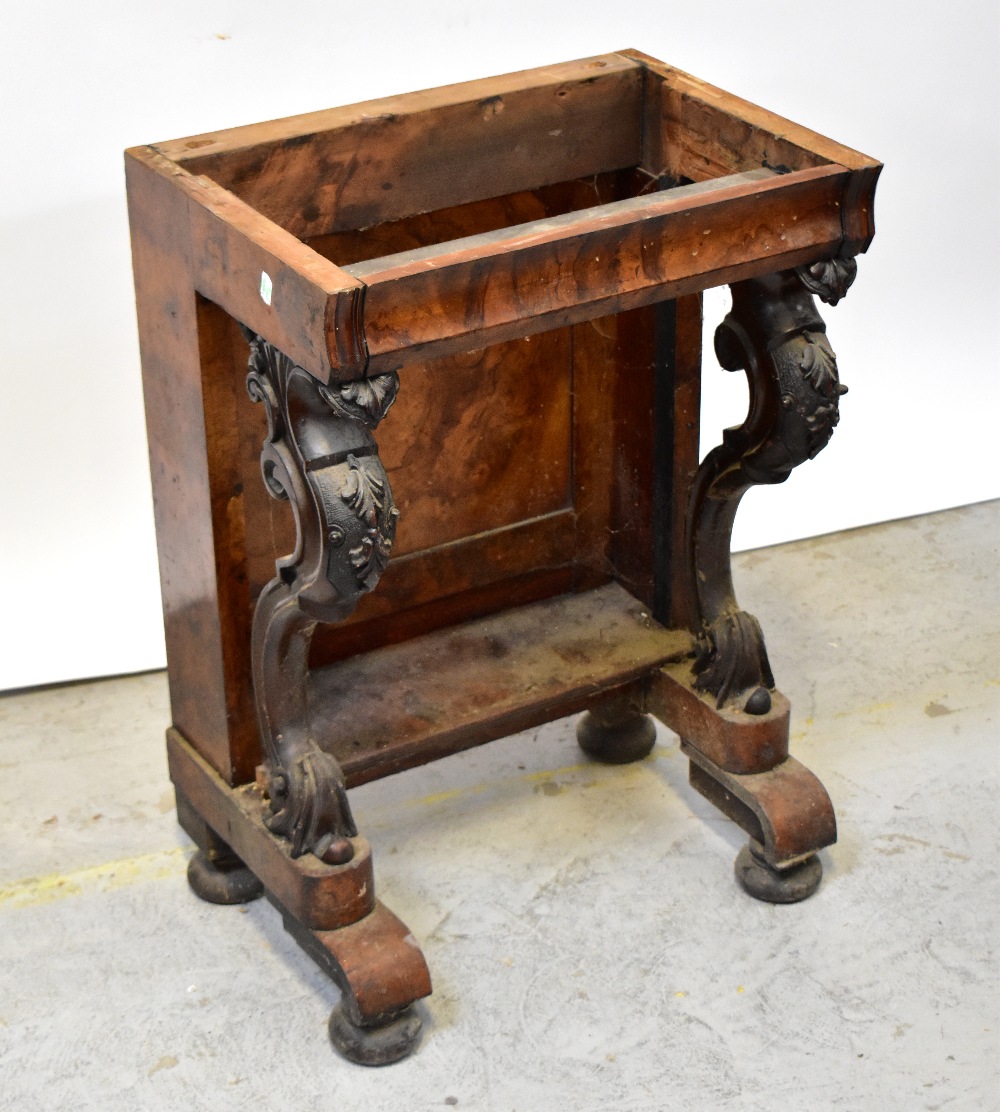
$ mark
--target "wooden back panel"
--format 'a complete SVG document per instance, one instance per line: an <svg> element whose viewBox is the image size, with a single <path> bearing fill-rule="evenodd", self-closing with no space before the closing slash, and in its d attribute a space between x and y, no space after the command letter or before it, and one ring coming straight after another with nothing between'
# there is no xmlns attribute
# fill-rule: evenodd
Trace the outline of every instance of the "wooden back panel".
<svg viewBox="0 0 1000 1112"><path fill-rule="evenodd" d="M652 607L654 600L655 448L657 422L656 367L658 309L651 308L601 319L407 367L396 405L380 427L377 439L401 516L393 558L378 587L345 624L320 628L314 640L314 666L503 608L618 579ZM226 539L217 555L220 565L242 559L245 566L224 572L228 580L245 582L246 623L258 593L274 573L275 559L293 549L294 528L289 507L268 497L259 475L258 457L265 430L264 414L242 390L247 350L234 321L219 314L230 384L224 392L236 432L238 463L222 472L214 501L227 521L217 523L216 536ZM642 181L625 171L470 204L313 241L311 245L338 264L572 209L590 198L615 199L640 187ZM685 371L697 382L699 330L688 330ZM243 544L235 549L230 536L238 506ZM698 298L688 305L700 321ZM670 477L661 482L669 496Z"/></svg>

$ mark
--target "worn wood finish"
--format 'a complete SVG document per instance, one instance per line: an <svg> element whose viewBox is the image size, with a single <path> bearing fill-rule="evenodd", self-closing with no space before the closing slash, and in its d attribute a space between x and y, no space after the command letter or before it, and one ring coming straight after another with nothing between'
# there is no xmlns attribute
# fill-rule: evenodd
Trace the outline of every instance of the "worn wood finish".
<svg viewBox="0 0 1000 1112"><path fill-rule="evenodd" d="M838 164L852 173L843 204L844 254L851 255L866 251L874 235L873 200L881 164L876 160L635 50L624 50L620 55L639 62L644 68L643 164L659 179L700 181L761 167L801 170L828 164Z"/></svg>
<svg viewBox="0 0 1000 1112"><path fill-rule="evenodd" d="M269 891L302 922L313 929L333 929L361 919L374 908L374 895L370 847L363 837L353 838L354 853L350 862L338 865L325 864L311 854L293 858L284 840L275 837L265 822L269 810L259 785L252 784L233 789L222 780L177 729L170 728L167 735L167 748L171 779L200 816L258 877Z"/></svg>
<svg viewBox="0 0 1000 1112"><path fill-rule="evenodd" d="M660 393L658 407L664 425L669 428L672 451L665 451L665 434L657 441L663 454L660 475L669 470L669 484L661 514L663 539L658 547L656 561L665 585L658 593L655 608L658 620L671 627L695 629L698 621L695 585L689 573L686 548L688 503L699 465L699 426L702 346L702 298L699 294L676 300L665 371L657 380Z"/></svg>
<svg viewBox="0 0 1000 1112"><path fill-rule="evenodd" d="M366 918L336 930L309 930L288 910L279 906L287 928L322 969L344 989L352 1021L359 1027L376 1026L395 1016L415 1001L429 995L431 991L430 974L420 950L414 946L409 929L378 900Z"/></svg>
<svg viewBox="0 0 1000 1112"><path fill-rule="evenodd" d="M836 359L810 291L814 290L833 304L845 293L855 273L854 260L835 260L815 270L781 272L732 285L733 309L716 331L715 346L720 363L726 370L746 370L750 395L748 415L741 427L727 430L722 443L707 456L698 470L689 505L689 553L687 561L692 591L698 602L702 643L696 665L697 685L715 695L718 706L737 705L753 714L767 714L774 682L759 622L737 605L730 567L730 539L736 513L744 493L754 485L784 483L794 468L814 457L827 445L839 420L839 399L848 389L840 383Z"/></svg>
<svg viewBox="0 0 1000 1112"><path fill-rule="evenodd" d="M793 757L789 757L769 770L755 774L735 775L716 766L698 747L682 741L682 750L690 759L690 783L762 847L765 861L775 869L786 869L799 863L837 841L836 821L830 797L816 776Z"/></svg>
<svg viewBox="0 0 1000 1112"><path fill-rule="evenodd" d="M229 717L239 699L237 688L246 691L245 611L241 613L221 573L238 563L227 558L224 541L217 550L212 520L221 507L211 480L219 481L218 450L207 443L206 429L213 421L205 412L200 341L212 331L200 318L190 273L191 246L185 196L176 189L172 178L140 158L127 158L126 166L139 332L167 651L172 722L188 736L197 739L200 750L226 779L252 777L257 748L256 731L246 706L234 721Z"/></svg>
<svg viewBox="0 0 1000 1112"><path fill-rule="evenodd" d="M315 633L311 649L310 667L317 668L352 655L403 642L433 631L560 595L578 588L577 570L572 563L548 567L543 565L527 573L509 578L501 576L488 564L478 565L488 582L451 594L447 580L434 594L431 601L365 620L349 621L336 626L320 626ZM433 567L432 554L426 556L427 567ZM476 551L457 547L460 552ZM354 617L360 619L362 606Z"/></svg>
<svg viewBox="0 0 1000 1112"><path fill-rule="evenodd" d="M184 283L225 309L234 318L270 340L298 364L326 383L336 367L343 378L356 377L366 364L360 314L363 285L213 181L191 175L151 147L135 147L126 152L126 169L131 181L140 179L139 166L161 179L159 187L173 205L171 228L186 242L198 244L198 250L187 254L184 260ZM272 287L269 303L260 295L262 273L268 274Z"/></svg>
<svg viewBox="0 0 1000 1112"><path fill-rule="evenodd" d="M441 631L313 672L311 696L318 713L314 731L343 767L349 786L426 762L584 708L604 691L640 678L658 663L682 657L690 651L691 637L683 631L667 631L651 620L647 609L615 583L585 593L568 595Z"/></svg>
<svg viewBox="0 0 1000 1112"><path fill-rule="evenodd" d="M395 402L399 379L394 373L328 389L263 339L247 330L250 352L247 390L267 411L267 431L261 451L261 475L271 497L289 503L296 521L296 543L292 552L277 559L275 576L261 591L254 610L251 645L253 685L261 740L267 758L261 770L270 807L269 828L290 840L293 858L308 852L333 865L349 861L356 832L339 766L317 743L306 691L310 647L316 624L346 619L364 594L374 590L391 557L399 513L372 434Z"/></svg>
<svg viewBox="0 0 1000 1112"><path fill-rule="evenodd" d="M710 285L793 266L837 252L842 238L841 209L849 174L840 167L824 166L783 176L762 168L716 182L694 184L420 250L347 266L345 271L365 283L365 332L371 370L394 368L435 355L476 347L696 291Z"/></svg>
<svg viewBox="0 0 1000 1112"><path fill-rule="evenodd" d="M671 283L670 294L695 292L706 273L727 268L726 281L865 249L872 236L871 199L880 164L801 128L783 136L783 121L646 58L609 56L446 90L140 149L134 155L158 163L192 202L190 219L206 248L198 278L203 292L324 382L364 374L370 353L376 370L489 343L652 301L658 284ZM295 237L326 236L570 179L640 166L647 183L674 184L691 179L729 209L733 198L716 178L771 169L793 171L758 189L781 198L759 237L731 242L718 260L692 239L671 252L661 238L701 234L678 223L684 198L647 197L610 203L594 214L565 215L553 229L494 231L503 246L467 245L459 259L439 251L432 266L423 258L414 274L393 266L376 278L370 262L352 264L353 278L306 247ZM420 279L441 302L435 320L408 319L421 305ZM264 305L257 293L262 270L276 281L273 304ZM386 288L362 306L362 286ZM825 177L837 178L834 197L815 182ZM472 281L469 304L449 303ZM517 277L530 269L537 278L527 286ZM621 260L616 268L598 265L613 254ZM749 229L746 211L736 221Z"/></svg>
<svg viewBox="0 0 1000 1112"><path fill-rule="evenodd" d="M787 700L778 692L773 692L769 711L760 715L751 715L731 707L716 708L714 700L697 689L689 661L663 667L649 678L646 709L725 772L741 775L768 771L787 758L790 708Z"/></svg>
<svg viewBox="0 0 1000 1112"><path fill-rule="evenodd" d="M512 226L562 215L635 195L645 183L632 170L589 175L581 179L572 179L537 188L468 202L358 228L353 228L304 239L309 247L342 268L359 263L486 233L497 232Z"/></svg>
<svg viewBox="0 0 1000 1112"><path fill-rule="evenodd" d="M739 499L752 483L780 481L828 441L843 390L813 295L833 305L847 292L871 235L877 162L638 53L626 52L129 151L126 160L174 725L167 743L180 820L200 845L188 879L201 897L225 903L267 893L300 943L345 990L328 1026L334 1046L357 1063L384 1064L411 1052L421 1027L411 1003L431 990L426 964L405 927L375 899L369 847L356 831L346 789L578 709L581 746L600 761L642 760L656 739L650 711L680 734L694 786L751 835L736 864L737 880L755 897L785 903L810 895L823 871L815 852L837 837L831 804L819 781L788 755L789 705L775 689L759 624L736 605L729 569L729 535ZM748 419L698 466L701 290L730 282L735 304L715 337L722 366L746 369L752 390Z"/></svg>
<svg viewBox="0 0 1000 1112"><path fill-rule="evenodd" d="M613 54L482 80L158 144L156 149L191 173L212 178L275 223L301 238L366 227L419 213L635 165L640 161L639 107L643 67L635 61Z"/></svg>

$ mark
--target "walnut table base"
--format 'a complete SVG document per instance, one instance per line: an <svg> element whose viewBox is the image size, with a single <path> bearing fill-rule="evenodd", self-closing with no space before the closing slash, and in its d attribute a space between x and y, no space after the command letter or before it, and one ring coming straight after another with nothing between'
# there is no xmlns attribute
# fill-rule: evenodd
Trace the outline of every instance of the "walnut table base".
<svg viewBox="0 0 1000 1112"><path fill-rule="evenodd" d="M834 810L820 782L788 753L789 706L775 686L760 623L737 604L730 574L730 534L740 498L752 485L779 483L829 442L845 389L815 299L835 305L856 277L855 256L870 244L877 162L638 53L630 51L128 151L130 217L172 701L168 748L180 822L199 846L188 875L200 898L226 904L268 895L296 940L344 990L329 1024L332 1043L354 1062L386 1065L411 1051L421 1028L412 1004L432 991L427 965L410 930L377 900L371 852L350 811L349 788L577 711L583 751L610 764L643 759L654 743L653 714L680 735L694 786L749 834L736 874L750 895L779 903L807 897L822 875L816 852L836 840ZM721 366L747 373L749 415L698 465L701 290L729 284L733 308L715 332Z"/></svg>

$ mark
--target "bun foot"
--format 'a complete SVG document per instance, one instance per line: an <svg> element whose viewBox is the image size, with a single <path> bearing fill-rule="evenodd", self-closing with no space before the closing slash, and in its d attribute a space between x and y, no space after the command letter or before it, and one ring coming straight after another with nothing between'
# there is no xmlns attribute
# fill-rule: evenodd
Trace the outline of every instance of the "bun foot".
<svg viewBox="0 0 1000 1112"><path fill-rule="evenodd" d="M263 894L263 886L256 876L234 855L212 860L204 850L198 850L190 860L187 870L188 883L194 893L203 900L210 903L227 905L245 903L255 900Z"/></svg>
<svg viewBox="0 0 1000 1112"><path fill-rule="evenodd" d="M740 885L749 895L766 902L781 904L800 902L813 894L819 886L822 876L822 864L818 856L814 854L799 864L781 870L773 869L764 859L755 842L751 842L740 850L735 862L735 874Z"/></svg>
<svg viewBox="0 0 1000 1112"><path fill-rule="evenodd" d="M332 1011L328 1025L329 1037L334 1047L348 1060L367 1066L382 1066L392 1064L406 1057L415 1047L422 1029L422 1021L414 1008L410 1005L380 1026L362 1027L350 1021L341 1002Z"/></svg>
<svg viewBox="0 0 1000 1112"><path fill-rule="evenodd" d="M634 712L623 712L613 705L602 706L586 713L577 725L577 741L582 750L597 761L612 764L622 764L644 759L654 747L656 737L655 726L651 716Z"/></svg>

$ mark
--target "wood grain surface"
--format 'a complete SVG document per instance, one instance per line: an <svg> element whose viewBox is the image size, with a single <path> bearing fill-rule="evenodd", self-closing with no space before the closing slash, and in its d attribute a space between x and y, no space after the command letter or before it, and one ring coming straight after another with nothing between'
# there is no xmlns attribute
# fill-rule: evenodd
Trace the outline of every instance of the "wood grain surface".
<svg viewBox="0 0 1000 1112"><path fill-rule="evenodd" d="M640 103L643 67L636 61L614 54L511 74L158 144L156 149L192 173L212 178L271 220L301 238L372 225L419 213L638 164L640 160Z"/></svg>
<svg viewBox="0 0 1000 1112"><path fill-rule="evenodd" d="M615 583L593 591L556 598L437 632L315 671L311 679L318 740L341 761L349 785L398 771L583 708L607 690L641 678L659 663L684 656L692 642L686 632L665 630L651 619L647 609Z"/></svg>

